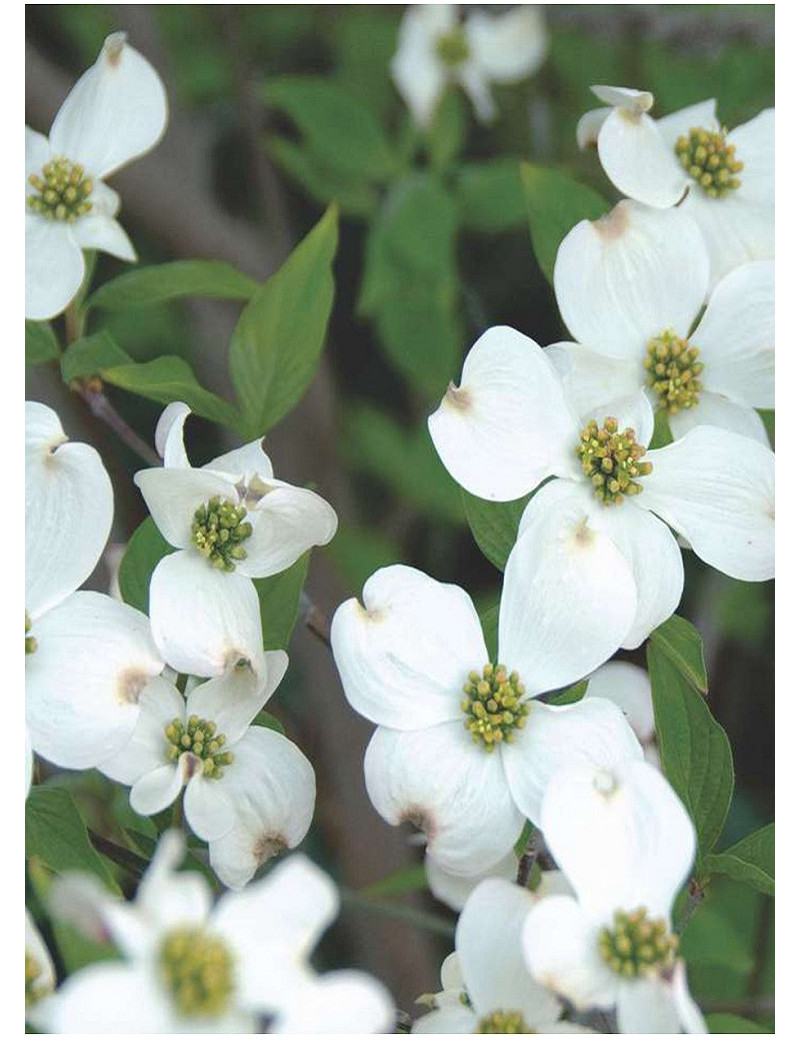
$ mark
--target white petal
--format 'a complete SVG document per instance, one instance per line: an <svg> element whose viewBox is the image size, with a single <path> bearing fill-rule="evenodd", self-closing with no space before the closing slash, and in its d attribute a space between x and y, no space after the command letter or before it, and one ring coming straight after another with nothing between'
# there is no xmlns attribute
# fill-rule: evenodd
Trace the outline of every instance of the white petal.
<svg viewBox="0 0 800 1040"><path fill-rule="evenodd" d="M768 448L771 447L768 434L761 418L757 411L749 405L736 403L718 394L704 389L697 405L689 409L683 409L668 419L672 437L676 440L686 436L695 426L714 426L741 436L752 438Z"/></svg>
<svg viewBox="0 0 800 1040"><path fill-rule="evenodd" d="M119 213L121 202L120 197L117 192L98 179L94 185L90 198L92 205L91 216L101 216L105 218L114 218ZM129 245L130 250L134 248Z"/></svg>
<svg viewBox="0 0 800 1040"><path fill-rule="evenodd" d="M197 770L188 781L184 797L184 810L187 822L196 835L205 841L210 842L221 838L231 830L235 821L234 806L229 792L220 781L204 776L202 772L202 763L194 759L198 766Z"/></svg>
<svg viewBox="0 0 800 1040"><path fill-rule="evenodd" d="M80 218L73 226L73 234L82 249L91 249L103 251L123 260L134 262L137 258L135 249L120 224L113 218L100 214L91 213Z"/></svg>
<svg viewBox="0 0 800 1040"><path fill-rule="evenodd" d="M755 408L773 408L775 404L775 261L756 261L740 266L731 272L716 286L709 300L707 309L692 339L692 343L700 348L700 359L704 365L701 379L704 389Z"/></svg>
<svg viewBox="0 0 800 1040"><path fill-rule="evenodd" d="M681 210L658 210L624 199L607 215L595 221L583 220L570 231L559 247L554 273L554 286L561 314L572 335L581 345L609 357L625 358L643 365L649 340L669 328L681 336L686 336L706 297L709 274L708 260L699 230ZM622 387L613 396L624 394Z"/></svg>
<svg viewBox="0 0 800 1040"><path fill-rule="evenodd" d="M489 879L478 886L469 898L459 919L456 931L456 946L466 988L474 1009L480 1017L498 1010L521 1012L528 1026L542 1033L559 1018L560 1004L552 994L532 981L523 957L522 934L526 918L535 901L527 890L508 881Z"/></svg>
<svg viewBox="0 0 800 1040"><path fill-rule="evenodd" d="M689 873L695 854L695 832L685 807L661 773L643 761L630 759L605 768L567 765L549 787L542 803L542 829L551 853L572 884L582 908L599 925L608 925L617 910L631 911L644 906L649 916L669 920L674 898ZM598 862L605 864L602 871L595 869ZM589 700L589 704L609 703Z"/></svg>
<svg viewBox="0 0 800 1040"><path fill-rule="evenodd" d="M154 973L144 966L136 967L127 964L111 962L90 965L70 976L59 989L57 995L48 1005L48 1031L54 1033L88 1034L92 1033L107 1034L116 1033L139 1034L159 1033L166 1034L180 1031L181 1021L174 1015Z"/></svg>
<svg viewBox="0 0 800 1040"><path fill-rule="evenodd" d="M653 510L679 534L686 538L697 555L707 563L732 577L748 581L761 581L774 577L775 472L774 453L755 440L709 426L693 428L679 441L650 453L654 469L644 483L638 504Z"/></svg>
<svg viewBox="0 0 800 1040"><path fill-rule="evenodd" d="M566 767L579 762L599 768L614 768L619 763L642 758L642 749L620 710L611 701L584 698L581 702L565 706L546 705L537 701L530 702L531 711L525 726L516 735L513 743L503 745L501 750L505 774L515 802L523 814L537 826L541 825L543 800L553 777Z"/></svg>
<svg viewBox="0 0 800 1040"><path fill-rule="evenodd" d="M621 429L633 428L636 441L643 446L647 446L652 439L654 427L654 415L652 406L646 392L642 389L638 389L634 394L605 402L602 406L594 408L587 417L593 419L600 425L609 417L616 418Z"/></svg>
<svg viewBox="0 0 800 1040"><path fill-rule="evenodd" d="M605 405L620 398L636 397L644 383L645 371L640 358L635 359L610 357L576 343L562 342L547 347L545 353L561 376L566 395L574 411L583 418L588 415L602 412L604 416L613 414Z"/></svg>
<svg viewBox="0 0 800 1040"><path fill-rule="evenodd" d="M263 660L260 612L257 593L251 580L235 573L222 573L194 551L180 551L161 559L152 575L150 589L150 614L154 638L168 663L178 671L204 677L220 675L229 668L249 666L254 673L261 669Z"/></svg>
<svg viewBox="0 0 800 1040"><path fill-rule="evenodd" d="M440 901L454 910L459 911L463 908L471 892L486 878L500 878L511 882L515 879L518 871L519 861L512 848L503 858L485 870L477 874L467 876L456 874L446 870L429 855L425 856L425 869L428 886L432 894Z"/></svg>
<svg viewBox="0 0 800 1040"><path fill-rule="evenodd" d="M109 536L113 517L113 491L110 480L97 451L89 445L67 441L56 412L39 402L26 402L25 457L25 508L26 608L33 619L61 601L80 586L94 570Z"/></svg>
<svg viewBox="0 0 800 1040"><path fill-rule="evenodd" d="M191 468L184 446L184 423L191 413L191 409L183 402L175 401L166 406L159 419L156 427L154 440L157 452L164 460L164 468Z"/></svg>
<svg viewBox="0 0 800 1040"><path fill-rule="evenodd" d="M99 764L100 771L113 780L131 786L146 774L166 764L168 743L165 733L166 726L177 717L183 722L185 714L185 702L176 687L162 675L151 680L143 690L139 699L140 713L130 741L106 761Z"/></svg>
<svg viewBox="0 0 800 1040"><path fill-rule="evenodd" d="M457 81L462 87L472 103L478 121L484 123L492 122L496 118L497 109L491 92L489 78L476 59L470 58L461 64L454 74Z"/></svg>
<svg viewBox="0 0 800 1040"><path fill-rule="evenodd" d="M498 15L491 16L479 10L471 10L464 26L472 56L490 80L500 83L512 83L525 78L534 73L540 66L545 58L548 40L542 13L538 8L530 6L520 6Z"/></svg>
<svg viewBox="0 0 800 1040"><path fill-rule="evenodd" d="M172 545L178 548L192 548L192 552L199 557L201 553L193 546L191 530L195 511L215 496L238 503L238 495L231 482L219 475L206 470L174 468L164 466L138 471L134 476L134 482L140 490L151 514L163 537Z"/></svg>
<svg viewBox="0 0 800 1040"><path fill-rule="evenodd" d="M576 137L578 146L581 150L591 146L596 146L598 137L603 124L613 109L608 106L587 111L580 117L576 129Z"/></svg>
<svg viewBox="0 0 800 1040"><path fill-rule="evenodd" d="M315 776L311 764L293 743L278 733L263 727L253 726L235 746L234 759L218 782L228 793L235 815L233 828L209 846L211 866L226 886L239 889L249 882L257 870L272 857L288 848L293 848L303 840L311 824L315 800Z"/></svg>
<svg viewBox="0 0 800 1040"><path fill-rule="evenodd" d="M599 159L608 177L621 193L646 205L661 208L674 206L685 192L688 178L676 156L665 144L655 121L648 114L632 112L628 109L616 108L603 123L597 141Z"/></svg>
<svg viewBox="0 0 800 1040"><path fill-rule="evenodd" d="M110 903L118 901L120 897L111 895L109 889L96 875L78 871L68 871L54 878L53 883L47 894L47 909L54 918L70 925L83 936L97 943L107 943L112 940L105 918L106 911Z"/></svg>
<svg viewBox="0 0 800 1040"><path fill-rule="evenodd" d="M97 61L81 76L62 105L51 128L50 140L54 152L83 164L92 175L102 178L154 147L163 134L167 119L167 100L163 84L155 70L138 52L127 44L125 33L114 33L106 39Z"/></svg>
<svg viewBox="0 0 800 1040"><path fill-rule="evenodd" d="M70 226L60 221L51 221L33 213L25 212L25 318L35 320L46 320L56 316L66 309L78 291L83 280L85 269L83 254Z"/></svg>
<svg viewBox="0 0 800 1040"><path fill-rule="evenodd" d="M651 688L648 674L645 669L626 661L611 661L602 666L590 676L585 697L599 697L612 701L621 709L640 742L645 745L654 739L655 727Z"/></svg>
<svg viewBox="0 0 800 1040"><path fill-rule="evenodd" d="M417 729L461 717L462 688L471 670L482 668L489 660L478 616L468 595L457 586L443 584L412 568L396 564L379 570L367 580L363 592L364 607L354 598L338 607L331 626L331 645L345 694L352 707L371 721L399 729Z"/></svg>
<svg viewBox="0 0 800 1040"><path fill-rule="evenodd" d="M775 253L774 238L774 203L752 200L741 188L722 199L709 198L698 185L694 185L681 206L681 210L693 219L701 231L710 260L711 268L710 288L714 286L728 273L740 265L755 260L772 259Z"/></svg>
<svg viewBox="0 0 800 1040"><path fill-rule="evenodd" d="M92 768L124 747L132 734L139 715L138 698L148 681L162 671L163 665L150 634L147 618L132 608L95 592L77 592L39 619L36 628L37 650L26 657L26 715L35 751L63 768Z"/></svg>
<svg viewBox="0 0 800 1040"><path fill-rule="evenodd" d="M473 743L462 722L451 722L412 732L402 732L379 728L368 745L364 766L367 791L374 807L385 820L394 825L408 821L425 833L429 854L446 869L457 873L474 874L496 863L498 852L511 847L521 830L524 818L513 803L503 771L501 756L495 752L490 753Z"/></svg>
<svg viewBox="0 0 800 1040"><path fill-rule="evenodd" d="M465 1035L475 1033L480 1020L475 1013L464 1005L440 1008L424 1015L415 1021L411 1030L412 1034L432 1033L436 1034Z"/></svg>
<svg viewBox="0 0 800 1040"><path fill-rule="evenodd" d="M523 953L529 969L535 980L565 997L581 1012L593 1007L610 1008L614 1004L618 987L618 980L604 963L599 953L598 928L583 911L575 899L565 896L555 896L541 900L533 907L526 920L523 931Z"/></svg>
<svg viewBox="0 0 800 1040"><path fill-rule="evenodd" d="M436 52L436 40L439 35L448 31L455 25L457 14L449 5L413 5L408 7L400 26L397 50L390 64L391 75L399 92L409 107L416 123L423 128L428 127L447 84L448 72Z"/></svg>
<svg viewBox="0 0 800 1040"><path fill-rule="evenodd" d="M180 764L170 763L159 767L145 774L133 785L130 795L130 803L132 808L141 815L147 816L156 814L171 805L179 795L183 786L183 771Z"/></svg>
<svg viewBox="0 0 800 1040"><path fill-rule="evenodd" d="M709 131L719 131L719 123L716 117L716 100L712 98L681 109L657 120L657 126L668 149L673 152L679 137L687 134L691 129L699 127Z"/></svg>
<svg viewBox="0 0 800 1040"><path fill-rule="evenodd" d="M352 970L338 970L314 979L285 1003L270 1029L270 1033L315 1035L324 1034L355 1034L390 1033L394 1031L395 1019L394 1004L384 986L365 973Z"/></svg>
<svg viewBox="0 0 800 1040"><path fill-rule="evenodd" d="M265 439L261 438L224 454L211 461L205 468L214 470L227 476L236 484L241 483L248 486L254 477L263 482L273 481L274 475L272 463L264 448Z"/></svg>
<svg viewBox="0 0 800 1040"><path fill-rule="evenodd" d="M484 333L471 349L465 361L459 388L451 385L436 412L429 417L428 424L434 445L448 471L465 489L482 498L505 501L517 498L534 489L545 477L570 468L577 423L568 406L557 374L538 344L511 328L498 325Z"/></svg>
<svg viewBox="0 0 800 1040"><path fill-rule="evenodd" d="M594 506L588 483L585 488L571 481L554 480L536 493L524 512L518 537L507 563L500 606L499 625L499 661L517 672L530 693L540 693L573 683L609 658L620 645L633 621L636 604L636 590L629 565L614 544L593 523Z"/></svg>
<svg viewBox="0 0 800 1040"><path fill-rule="evenodd" d="M34 188L28 184L27 179L30 174L40 175L44 166L52 156L48 138L42 134L35 131L26 125L25 130L25 162L26 192L35 192Z"/></svg>
<svg viewBox="0 0 800 1040"><path fill-rule="evenodd" d="M649 92L633 88L603 85L593 85L591 89L595 96L607 105L623 109L635 115L647 112L651 109L654 101L653 95Z"/></svg>
<svg viewBox="0 0 800 1040"><path fill-rule="evenodd" d="M690 1034L707 1034L709 1030L699 1008L692 998L689 990L685 962L678 959L672 971L672 997L683 1031Z"/></svg>
<svg viewBox="0 0 800 1040"><path fill-rule="evenodd" d="M767 212L771 212L774 206L775 186L775 110L771 108L764 110L748 122L738 127L728 135L728 141L736 147L736 158L744 162L744 168L741 175L741 187L734 192L733 196L754 206L763 206Z"/></svg>
<svg viewBox="0 0 800 1040"><path fill-rule="evenodd" d="M336 533L338 521L335 511L323 498L312 491L273 481L272 486L248 513L247 518L254 530L244 544L248 556L236 565L241 574L254 578L271 576L288 568L305 552L313 546L326 545Z"/></svg>
<svg viewBox="0 0 800 1040"><path fill-rule="evenodd" d="M176 830L167 830L160 837L150 865L143 878L137 891L134 910L154 929L159 933L178 927L203 925L208 917L213 901L210 888L204 876L193 870L181 871L177 869L185 858L186 844L184 835Z"/></svg>
<svg viewBox="0 0 800 1040"><path fill-rule="evenodd" d="M218 733L225 734L227 746L235 745L245 733L253 719L279 685L288 667L288 657L283 650L266 652L263 656L267 679L266 685L255 681L252 671L248 669L235 669L217 678L198 685L188 694L186 710L188 715L197 715L215 723Z"/></svg>

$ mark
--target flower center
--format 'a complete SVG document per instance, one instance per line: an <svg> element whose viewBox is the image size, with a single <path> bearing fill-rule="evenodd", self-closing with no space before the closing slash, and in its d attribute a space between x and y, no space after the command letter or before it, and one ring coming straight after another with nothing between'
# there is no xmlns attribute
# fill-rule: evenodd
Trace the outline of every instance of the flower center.
<svg viewBox="0 0 800 1040"><path fill-rule="evenodd" d="M44 989L40 981L43 972L42 967L37 958L26 949L25 954L25 1005L27 1009L38 1001L43 995Z"/></svg>
<svg viewBox="0 0 800 1040"><path fill-rule="evenodd" d="M437 55L444 64L451 68L457 67L469 58L470 50L466 34L460 26L438 36L436 43L436 49Z"/></svg>
<svg viewBox="0 0 800 1040"><path fill-rule="evenodd" d="M38 646L37 641L34 636L30 635L32 626L28 612L26 610L25 615L25 652L26 656L35 652Z"/></svg>
<svg viewBox="0 0 800 1040"><path fill-rule="evenodd" d="M462 691L467 695L461 702L461 707L466 717L465 726L471 733L475 742L484 746L489 752L498 744L513 741L515 730L523 728L531 706L521 701L525 694L525 688L516 671L509 674L505 666L486 664L481 672L471 671Z"/></svg>
<svg viewBox="0 0 800 1040"><path fill-rule="evenodd" d="M229 500L214 496L209 502L198 507L195 512L191 531L193 543L214 566L226 572L235 571L236 562L245 559L247 554L243 544L252 533L252 525L245 520L247 513L246 508Z"/></svg>
<svg viewBox="0 0 800 1040"><path fill-rule="evenodd" d="M576 450L584 474L590 479L597 497L605 504L621 504L626 496L638 494L643 490L636 478L648 475L652 470L652 463L640 461L647 450L637 442L632 427L619 432L617 419L608 416L600 428L593 419L582 431Z"/></svg>
<svg viewBox="0 0 800 1040"><path fill-rule="evenodd" d="M198 928L185 927L173 930L165 936L159 954L159 967L162 980L171 993L174 1003L180 1014L189 1017L206 1017L219 1015L227 1009L234 989L233 957L221 941Z"/></svg>
<svg viewBox="0 0 800 1040"><path fill-rule="evenodd" d="M675 145L675 152L684 168L710 198L725 198L731 191L740 187L741 179L737 176L743 169L745 163L735 158L736 150L734 145L726 143L726 129L716 132L694 127L689 130L688 135L680 136Z"/></svg>
<svg viewBox="0 0 800 1040"><path fill-rule="evenodd" d="M93 179L85 175L83 166L62 157L51 160L43 167L41 175L31 174L28 178L28 183L35 189L35 193L27 195L27 203L30 208L45 218L72 223L92 210L92 204L88 199L93 189Z"/></svg>
<svg viewBox="0 0 800 1040"><path fill-rule="evenodd" d="M647 371L647 383L658 399L657 408L673 415L684 409L689 409L698 405L702 384L698 377L705 367L699 360L700 352L698 348L690 346L687 340L680 337L670 330L666 330L648 342L644 366Z"/></svg>
<svg viewBox="0 0 800 1040"><path fill-rule="evenodd" d="M192 714L184 725L179 718L173 719L165 728L165 733L168 743L168 759L175 762L184 752L189 752L203 762L203 774L210 779L219 779L222 775L224 767L231 764L235 760L232 752L222 750L226 741L225 734L217 733L215 723Z"/></svg>
<svg viewBox="0 0 800 1040"><path fill-rule="evenodd" d="M498 1034L521 1033L533 1034L537 1031L530 1028L525 1021L521 1012L506 1012L497 1010L482 1018L479 1022L474 1032L485 1034Z"/></svg>
<svg viewBox="0 0 800 1040"><path fill-rule="evenodd" d="M613 926L600 934L599 947L601 956L614 972L626 978L634 978L653 974L673 963L678 944L678 938L670 933L668 924L663 918L651 919L647 917L646 911L643 907L631 912L619 911L615 913Z"/></svg>

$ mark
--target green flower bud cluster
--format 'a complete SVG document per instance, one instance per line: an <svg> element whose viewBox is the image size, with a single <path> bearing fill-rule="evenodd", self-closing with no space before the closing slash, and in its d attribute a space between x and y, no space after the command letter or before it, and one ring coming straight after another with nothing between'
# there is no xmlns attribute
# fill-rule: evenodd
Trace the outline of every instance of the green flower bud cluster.
<svg viewBox="0 0 800 1040"><path fill-rule="evenodd" d="M216 732L216 724L192 714L184 725L179 718L175 718L164 728L168 743L168 759L175 762L184 752L190 752L203 762L203 774L210 779L219 779L222 775L224 767L231 764L234 759L232 752L222 750L226 740L226 735Z"/></svg>
<svg viewBox="0 0 800 1040"><path fill-rule="evenodd" d="M184 927L176 929L165 936L159 954L159 967L162 980L169 992L179 1013L187 1017L209 1017L221 1015L228 1007L234 987L233 958L223 942L199 928Z"/></svg>
<svg viewBox="0 0 800 1040"><path fill-rule="evenodd" d="M30 1007L38 1001L42 997L43 993L42 987L39 981L43 973L42 967L37 958L26 949L25 954L25 1004L26 1008Z"/></svg>
<svg viewBox="0 0 800 1040"><path fill-rule="evenodd" d="M50 161L43 167L41 175L31 174L28 178L28 182L37 192L27 196L28 206L44 218L72 223L92 210L92 204L88 199L93 189L93 179L85 175L83 166L63 158L58 158Z"/></svg>
<svg viewBox="0 0 800 1040"><path fill-rule="evenodd" d="M467 695L460 705L466 717L465 726L472 734L475 742L482 745L491 752L498 743L513 741L515 731L522 728L530 711L529 704L521 702L526 690L516 671L509 674L505 666L486 664L481 672L471 671L462 691Z"/></svg>
<svg viewBox="0 0 800 1040"><path fill-rule="evenodd" d="M736 151L735 146L726 143L726 129L716 132L696 127L690 129L688 135L680 136L675 145L675 152L684 168L710 198L725 198L730 192L741 186L741 179L737 176L743 169L745 163L735 158Z"/></svg>
<svg viewBox="0 0 800 1040"><path fill-rule="evenodd" d="M643 488L636 478L648 475L652 470L652 463L640 461L647 450L636 442L634 429L628 428L620 433L617 419L608 416L600 428L594 419L582 430L576 451L584 474L590 479L597 497L606 505L623 503L625 496L639 494Z"/></svg>
<svg viewBox="0 0 800 1040"><path fill-rule="evenodd" d="M436 49L437 55L444 64L450 68L454 68L460 65L470 57L469 43L463 27L458 26L448 32L439 35L436 41Z"/></svg>
<svg viewBox="0 0 800 1040"><path fill-rule="evenodd" d="M626 978L636 978L656 973L673 965L678 944L678 938L671 933L667 922L663 919L649 919L644 907L631 912L618 911L614 916L613 926L603 931L600 936L599 947L602 958L614 972Z"/></svg>
<svg viewBox="0 0 800 1040"><path fill-rule="evenodd" d="M523 1033L532 1034L538 1031L530 1028L525 1021L521 1012L506 1012L497 1010L481 1019L475 1031L476 1034L504 1034Z"/></svg>
<svg viewBox="0 0 800 1040"><path fill-rule="evenodd" d="M693 408L698 404L703 385L698 377L705 367L699 360L700 352L697 347L690 347L688 341L678 336L672 330L666 330L648 342L644 365L648 373L647 383L658 399L657 409L676 415L679 410Z"/></svg>
<svg viewBox="0 0 800 1040"><path fill-rule="evenodd" d="M247 555L242 543L252 534L252 525L245 520L247 512L245 507L215 495L208 503L196 509L192 526L192 541L199 550L216 567L226 572L235 571L236 562L245 559Z"/></svg>
<svg viewBox="0 0 800 1040"><path fill-rule="evenodd" d="M26 656L35 652L38 646L37 641L34 636L29 635L32 627L29 615L26 610L25 615L25 652Z"/></svg>

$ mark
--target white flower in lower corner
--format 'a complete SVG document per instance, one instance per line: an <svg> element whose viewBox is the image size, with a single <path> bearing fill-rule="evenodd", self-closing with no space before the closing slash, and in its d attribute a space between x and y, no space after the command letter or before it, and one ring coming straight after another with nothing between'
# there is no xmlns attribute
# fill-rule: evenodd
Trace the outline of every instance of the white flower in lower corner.
<svg viewBox="0 0 800 1040"><path fill-rule="evenodd" d="M689 874L695 855L695 832L684 805L661 774L647 763L628 761L608 771L568 766L553 779L542 804L542 828L547 845L575 892L575 897L553 896L542 900L531 910L524 927L523 940L526 961L533 977L570 1001L578 1010L616 1008L620 1033L707 1032L700 1014L688 994L683 963L677 959L678 941L671 928L671 911L676 895Z"/></svg>
<svg viewBox="0 0 800 1040"><path fill-rule="evenodd" d="M37 320L50 319L65 309L79 290L85 274L84 249L104 251L129 262L137 257L125 232L115 219L120 203L118 194L103 183L105 178L154 147L163 135L167 119L167 100L162 82L153 67L127 43L125 34L119 31L107 37L96 63L83 74L63 103L51 127L49 138L26 127L25 154L26 198L26 284L25 317Z"/></svg>
<svg viewBox="0 0 800 1040"><path fill-rule="evenodd" d="M751 260L774 258L774 174L775 128L774 109L767 109L730 133L716 120L716 100L703 101L655 121L648 113L654 101L651 93L624 88L600 86L591 89L609 107L588 112L578 123L578 142L581 147L596 143L599 159L608 177L621 193L650 207L665 208L678 204L699 226L711 258L711 287L734 267Z"/></svg>
<svg viewBox="0 0 800 1040"><path fill-rule="evenodd" d="M589 676L585 697L601 697L612 701L621 709L643 748L646 761L660 768L660 757L657 745L651 683L647 670L627 661L614 660L603 665Z"/></svg>
<svg viewBox="0 0 800 1040"><path fill-rule="evenodd" d="M537 548L531 566L548 566L548 561L559 561L548 604L566 613L583 607L587 580L592 583L602 601L619 603L619 592L634 580L636 592L627 630L619 645L632 650L676 609L683 589L683 565L672 527L706 563L739 580L762 581L775 576L775 461L773 452L756 440L713 426L698 426L667 447L647 451L655 427L652 409L643 390L580 418L553 363L535 341L508 327L493 327L481 336L465 359L460 386L451 385L428 424L434 445L449 473L469 492L487 500L508 501L520 498L554 476L534 494L520 521L518 538L529 531ZM614 547L602 569L597 567L596 552L610 542Z"/></svg>
<svg viewBox="0 0 800 1040"><path fill-rule="evenodd" d="M38 1020L41 1004L54 990L56 983L56 977L54 965L48 949L27 908L25 912L25 1019L35 1025Z"/></svg>
<svg viewBox="0 0 800 1040"><path fill-rule="evenodd" d="M527 916L537 901L533 893L501 879L489 879L482 882L470 895L458 921L455 941L456 953L447 958L442 967L443 992L434 996L436 1008L416 1021L411 1032L462 1034L487 1033L578 1033L591 1031L561 1019L562 1005L546 988L533 981L523 959L522 932Z"/></svg>
<svg viewBox="0 0 800 1040"><path fill-rule="evenodd" d="M613 598L602 595L607 568L614 566L617 550L599 538L594 546L580 600L565 610L554 594L561 577L562 554L541 558L534 535L519 538L507 562L499 613L499 665L491 664L477 613L468 595L458 586L443 584L412 568L396 564L376 571L363 587L363 605L353 598L338 607L331 628L332 648L347 700L355 710L379 726L366 751L364 767L368 795L379 814L392 825L410 822L426 834L428 852L445 871L470 876L492 867L517 839L527 818L537 823L543 794L552 774L566 762L578 759L600 765L643 755L637 740L615 704L595 698L567 706L551 706L538 699L543 693L569 685L607 659L630 624L636 596L631 578L621 578Z"/></svg>
<svg viewBox="0 0 800 1040"><path fill-rule="evenodd" d="M443 868L431 855L426 853L424 866L428 888L434 897L452 909L458 911L462 910L472 891L483 881L489 878L497 878L512 881L516 878L519 866L519 860L512 848L505 856L482 872L472 875L456 874Z"/></svg>
<svg viewBox="0 0 800 1040"><path fill-rule="evenodd" d="M269 728L250 724L282 680L289 661L283 650L264 653L265 685L256 685L249 674L239 675L234 671L221 678L194 686L186 699L166 678L150 685L140 697L140 718L129 744L98 768L110 778L131 786L131 807L141 815L152 815L165 809L184 793L183 809L188 824L199 838L210 843L211 866L226 885L238 888L246 884L261 865L278 853L296 846L306 836L313 814L315 795L314 769L299 749L285 737Z"/></svg>
<svg viewBox="0 0 800 1040"><path fill-rule="evenodd" d="M532 75L544 61L548 41L541 10L532 6L517 7L498 15L491 15L479 10L471 11L462 24L457 4L415 4L408 7L400 27L398 48L391 62L391 73L398 90L408 105L416 123L426 129L430 124L437 106L449 84L457 84L466 92L480 120L486 122L494 118L496 111L490 88L492 83L514 83Z"/></svg>
<svg viewBox="0 0 800 1040"><path fill-rule="evenodd" d="M316 943L335 918L339 904L336 888L327 876L302 855L293 856L241 893L227 893L213 906L211 890L200 873L175 871L184 854L183 838L170 831L162 838L133 903L99 897L97 909L124 960L91 965L72 974L47 1003L47 1031L59 1033L175 1033L262 1032L260 1020L270 1018L270 1032L389 1032L394 1019L393 1003L382 986L363 972L343 971L317 976L307 959Z"/></svg>

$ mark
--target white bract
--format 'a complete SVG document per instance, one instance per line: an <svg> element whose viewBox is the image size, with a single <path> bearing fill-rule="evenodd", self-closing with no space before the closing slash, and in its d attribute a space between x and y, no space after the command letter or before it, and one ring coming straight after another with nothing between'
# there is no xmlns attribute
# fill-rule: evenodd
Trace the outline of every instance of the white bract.
<svg viewBox="0 0 800 1040"><path fill-rule="evenodd" d="M717 284L697 325L707 294L709 266L703 239L693 221L681 209L656 210L625 200L599 221L583 221L571 230L559 247L554 274L554 286L562 317L577 342L557 344L547 350L562 375L567 393L581 415L645 388L654 409L666 412L673 435L678 438L697 425L720 426L769 444L764 427L755 409L775 407L774 362L775 266L772 260L748 262L734 269Z"/></svg>
<svg viewBox="0 0 800 1040"><path fill-rule="evenodd" d="M145 816L165 810L184 790L183 809L187 823L200 838L210 843L211 864L223 882L230 887L243 887L262 864L284 849L294 847L306 836L313 814L316 787L313 768L297 747L284 736L268 728L250 723L278 686L289 663L283 650L264 653L265 685L254 683L248 668L242 676L235 669L223 677L193 686L185 699L174 685L163 678L151 684L141 695L139 720L128 745L98 767L110 778L131 786L131 808Z"/></svg>
<svg viewBox="0 0 800 1040"><path fill-rule="evenodd" d="M103 183L105 178L154 147L163 135L167 119L167 101L162 81L149 63L127 43L125 33L118 32L107 37L96 63L83 74L64 101L52 125L49 138L26 127L25 156L26 196L26 286L25 317L37 320L50 319L65 309L79 290L85 274L84 250L102 250L128 262L136 259L134 248L115 218L121 204L117 193Z"/></svg>
<svg viewBox="0 0 800 1040"><path fill-rule="evenodd" d="M462 1034L485 1033L570 1033L593 1032L568 1022L559 1022L562 1012L560 1002L543 986L533 981L523 959L522 932L528 914L537 901L535 894L501 879L489 879L482 882L470 895L459 918L455 937L456 954L447 958L442 967L443 993L433 996L437 1008L416 1021L411 1032Z"/></svg>
<svg viewBox="0 0 800 1040"><path fill-rule="evenodd" d="M498 15L490 15L479 10L471 10L462 24L456 4L421 5L408 6L400 27L398 49L391 62L391 72L398 90L408 105L415 121L422 128L429 128L437 106L450 83L460 85L469 97L480 120L485 122L494 118L496 111L490 88L491 83L514 83L532 75L544 61L548 40L539 8L529 6L517 7Z"/></svg>
<svg viewBox="0 0 800 1040"><path fill-rule="evenodd" d="M519 866L519 860L512 848L505 856L486 870L474 875L455 874L445 869L430 855L426 854L424 863L427 885L433 896L453 910L460 911L464 906L471 892L483 881L492 877L512 881L516 878Z"/></svg>
<svg viewBox="0 0 800 1040"><path fill-rule="evenodd" d="M583 116L578 125L578 144L583 147L596 142L600 161L611 181L624 194L651 207L666 208L681 203L681 207L699 226L711 258L711 287L729 271L746 261L774 258L774 109L763 110L758 116L729 133L716 119L716 101L712 99L685 108L656 121L648 113L653 104L652 94L627 88L598 86L591 89L608 107L594 110Z"/></svg>
<svg viewBox="0 0 800 1040"><path fill-rule="evenodd" d="M600 697L611 700L621 709L643 748L646 760L656 766L660 766L660 758L657 746L651 684L647 670L629 662L616 660L603 665L589 676L585 697Z"/></svg>
<svg viewBox="0 0 800 1040"><path fill-rule="evenodd" d="M584 766L567 767L554 778L546 793L542 808L542 829L550 851L574 889L575 897L560 895L544 898L530 912L523 930L524 957L534 978L570 1001L579 1010L616 1007L620 1032L633 1033L707 1032L701 1016L688 993L683 965L677 958L678 939L672 934L671 913L674 899L689 874L695 855L695 830L681 801L660 773L643 761L627 761L608 771Z"/></svg>
<svg viewBox="0 0 800 1040"><path fill-rule="evenodd" d="M536 698L574 682L608 657L627 629L635 601L633 580L621 578L614 598L604 597L605 572L619 554L609 541L598 539L592 549L580 600L564 611L554 594L563 564L563 554L540 557L535 535L520 538L508 559L500 605L498 666L491 665L479 618L468 595L456 585L443 584L412 568L399 565L379 569L364 585L363 606L354 598L338 607L331 628L332 648L347 699L355 710L379 726L367 747L364 766L367 792L378 813L392 825L408 821L425 833L429 855L452 874L474 875L497 864L517 840L526 817L537 823L542 795L553 773L566 762L578 760L611 765L630 756L641 758L642 750L618 707L597 698L566 706L549 706Z"/></svg>
<svg viewBox="0 0 800 1040"><path fill-rule="evenodd" d="M393 1004L382 986L364 973L346 970L318 976L308 961L313 948L338 913L337 889L326 875L303 856L295 855L240 893L228 893L212 906L212 894L203 876L196 872L175 872L185 852L182 838L174 831L164 836L131 904L100 895L95 912L102 918L124 960L102 962L74 972L47 1003L47 1028L52 1033L177 1033L260 1032L259 1018L271 1017L270 1032L388 1032L394 1019Z"/></svg>
<svg viewBox="0 0 800 1040"><path fill-rule="evenodd" d="M538 344L509 327L494 327L482 335L466 357L459 387L452 384L428 424L434 444L449 473L472 494L494 501L511 501L528 493L553 476L531 499L521 519L518 536L531 533L531 569L552 567L553 579L546 608L567 614L585 609L587 584L596 591L599 616L613 603L618 613L627 611L627 628L618 645L633 649L676 609L683 589L683 567L678 545L669 528L683 537L702 560L733 577L754 582L774 577L774 453L754 439L711 426L695 426L684 437L663 448L647 451L654 427L653 411L644 393L609 403L605 409L579 417L553 364ZM626 595L631 582L636 585L633 602ZM598 552L605 555L604 566L598 566Z"/></svg>

